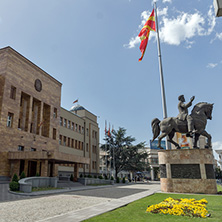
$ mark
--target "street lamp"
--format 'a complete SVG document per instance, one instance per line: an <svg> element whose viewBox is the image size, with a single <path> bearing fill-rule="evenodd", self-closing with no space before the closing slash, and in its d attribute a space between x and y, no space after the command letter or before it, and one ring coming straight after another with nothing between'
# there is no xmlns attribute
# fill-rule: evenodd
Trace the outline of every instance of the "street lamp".
<svg viewBox="0 0 222 222"><path fill-rule="evenodd" d="M217 17L221 17L222 15L222 0L214 0L213 3L215 11L216 18Z"/></svg>

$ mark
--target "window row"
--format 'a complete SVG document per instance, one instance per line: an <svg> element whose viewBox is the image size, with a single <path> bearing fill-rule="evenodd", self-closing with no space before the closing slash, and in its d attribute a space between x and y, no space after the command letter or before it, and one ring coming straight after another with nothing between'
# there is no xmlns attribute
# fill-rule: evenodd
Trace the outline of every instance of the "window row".
<svg viewBox="0 0 222 222"><path fill-rule="evenodd" d="M92 161L92 169L96 169L97 166L95 165L97 165L96 162L97 161Z"/></svg>
<svg viewBox="0 0 222 222"><path fill-rule="evenodd" d="M20 145L18 145L18 149L16 150L20 151L24 151L24 146ZM36 151L36 148L31 147L30 150L31 151Z"/></svg>
<svg viewBox="0 0 222 222"><path fill-rule="evenodd" d="M92 151L93 153L97 153L97 146L93 145L92 146Z"/></svg>
<svg viewBox="0 0 222 222"><path fill-rule="evenodd" d="M77 140L61 135L59 137L59 144L65 146L72 148L83 150L83 142Z"/></svg>
<svg viewBox="0 0 222 222"><path fill-rule="evenodd" d="M60 117L60 126L62 126L72 130L78 132L82 134L84 134L84 127L82 127L82 126L75 123L62 117Z"/></svg>
<svg viewBox="0 0 222 222"><path fill-rule="evenodd" d="M50 137L48 136L47 136L49 131L49 127L48 125L44 125L44 120L42 123L38 124L38 128L42 127L42 136L43 136ZM10 112L8 112L7 121L6 126L12 128L13 126L13 124L14 114ZM30 133L33 133L38 134L35 129L36 125L37 124L31 123L30 128ZM56 139L56 132L57 132L56 128L53 128L52 135L52 137L55 141ZM18 122L18 129L22 130L21 129L21 119L19 119Z"/></svg>
<svg viewBox="0 0 222 222"><path fill-rule="evenodd" d="M97 138L97 132L93 130L92 133L92 138L98 139Z"/></svg>

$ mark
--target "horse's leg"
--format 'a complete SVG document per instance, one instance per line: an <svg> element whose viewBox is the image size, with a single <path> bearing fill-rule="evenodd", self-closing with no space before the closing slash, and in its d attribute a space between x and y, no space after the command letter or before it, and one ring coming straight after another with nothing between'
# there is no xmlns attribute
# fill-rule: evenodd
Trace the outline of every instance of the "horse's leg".
<svg viewBox="0 0 222 222"><path fill-rule="evenodd" d="M158 146L160 149L164 149L165 148L161 147L161 140L168 135L166 134L168 133L164 133L162 132L160 136L158 138Z"/></svg>
<svg viewBox="0 0 222 222"><path fill-rule="evenodd" d="M205 131L201 132L201 135L205 136L206 138L207 136L207 146L206 144L205 148L212 148L211 143L211 138L212 138L210 134L209 134L204 130Z"/></svg>
<svg viewBox="0 0 222 222"><path fill-rule="evenodd" d="M179 144L174 141L173 142L173 138L175 133L174 131L171 131L169 135L168 134L169 138L168 141L176 146L177 149L181 149L181 146L180 148Z"/></svg>
<svg viewBox="0 0 222 222"><path fill-rule="evenodd" d="M196 133L194 134L193 143L193 149L199 149L199 147L197 147L197 142L199 138L200 134Z"/></svg>

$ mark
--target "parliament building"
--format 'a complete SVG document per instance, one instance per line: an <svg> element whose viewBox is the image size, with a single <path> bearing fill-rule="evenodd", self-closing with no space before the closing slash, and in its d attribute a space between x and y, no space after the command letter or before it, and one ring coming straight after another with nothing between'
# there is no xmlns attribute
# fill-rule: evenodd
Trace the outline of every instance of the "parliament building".
<svg viewBox="0 0 222 222"><path fill-rule="evenodd" d="M26 58L10 47L0 49L0 181L12 177L15 172L19 176L23 170L27 176L37 176L35 175L55 177L53 176L68 177L72 174L75 180L82 174L99 174L99 129L96 116L79 105L73 106L70 111L61 107L61 83Z"/></svg>

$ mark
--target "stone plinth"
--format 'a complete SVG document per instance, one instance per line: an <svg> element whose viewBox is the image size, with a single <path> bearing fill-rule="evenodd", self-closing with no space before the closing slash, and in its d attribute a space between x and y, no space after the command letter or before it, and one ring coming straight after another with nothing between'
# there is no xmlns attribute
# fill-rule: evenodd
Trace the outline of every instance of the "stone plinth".
<svg viewBox="0 0 222 222"><path fill-rule="evenodd" d="M164 192L191 193L198 193L213 194L217 193L217 189L213 166L214 160L212 150L208 149L184 149L180 150L159 150L158 155L160 168L160 172L161 190Z"/></svg>

